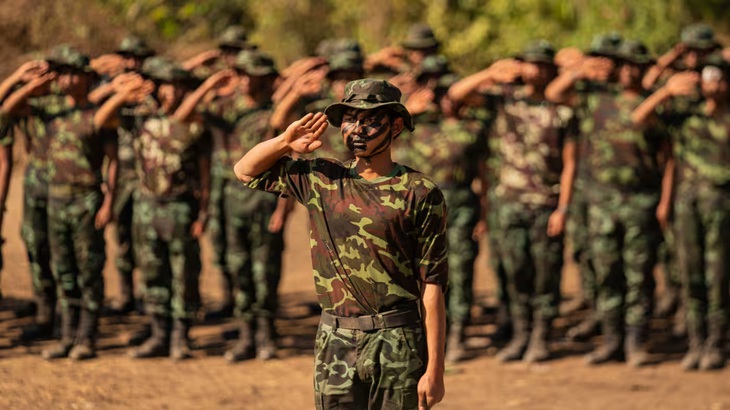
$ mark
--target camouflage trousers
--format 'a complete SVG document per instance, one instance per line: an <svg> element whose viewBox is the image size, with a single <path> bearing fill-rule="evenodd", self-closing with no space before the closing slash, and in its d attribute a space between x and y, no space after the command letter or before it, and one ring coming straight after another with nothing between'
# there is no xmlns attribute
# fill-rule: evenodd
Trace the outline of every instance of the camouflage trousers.
<svg viewBox="0 0 730 410"><path fill-rule="evenodd" d="M647 326L652 311L654 286L653 270L657 261L657 249L661 239L660 229L655 214L658 201L658 193L640 193L606 192L599 200L591 201L588 211L591 255L596 273L598 289L597 308L600 315L618 320L623 317L626 325L640 327Z"/></svg>
<svg viewBox="0 0 730 410"><path fill-rule="evenodd" d="M418 409L417 385L425 371L426 359L426 349L425 334L421 327L402 327L366 332L339 328L335 329L328 325L320 323L315 339L315 361L314 378L315 404L317 409Z"/></svg>
<svg viewBox="0 0 730 410"><path fill-rule="evenodd" d="M449 245L448 257L449 271L449 288L446 297L447 312L451 321L455 323L468 323L470 311L473 299L474 264L479 250L479 243L473 239L473 231L479 219L480 206L479 199L469 187L458 189L442 189L449 210L447 220L447 234Z"/></svg>
<svg viewBox="0 0 730 410"><path fill-rule="evenodd" d="M198 215L198 201L193 196L171 200L160 200L142 195L138 195L134 202L133 230L137 262L143 276L145 309L147 313L180 319L193 319L200 307L199 278L201 270L200 251L198 240L191 235L191 227Z"/></svg>
<svg viewBox="0 0 730 410"><path fill-rule="evenodd" d="M34 297L45 300L54 306L57 294L56 284L51 267L51 257L48 233L49 226L48 205L48 198L35 196L26 192L24 196L24 204L21 235L26 247L31 273Z"/></svg>
<svg viewBox="0 0 730 410"><path fill-rule="evenodd" d="M117 184L117 194L115 198L114 213L116 223L117 243L117 250L115 263L119 274L123 281L131 281L136 263L135 264L134 245L132 231L134 200L134 192L136 189L136 181L129 180Z"/></svg>
<svg viewBox="0 0 730 410"><path fill-rule="evenodd" d="M486 216L488 228L487 238L489 247L489 265L495 274L496 292L497 298L502 306L509 308L510 301L507 286L507 276L501 254L500 246L503 239L502 232L499 225L499 199L492 189L487 192L488 198L488 203Z"/></svg>
<svg viewBox="0 0 730 410"><path fill-rule="evenodd" d="M284 247L283 232L273 233L268 231L271 214L279 198L273 194L251 190L237 181L229 181L224 188L224 218L227 236L226 240L227 244L226 263L232 273L235 286L235 313L237 317L247 321L257 317L274 318L278 302L278 287L281 275L282 255Z"/></svg>
<svg viewBox="0 0 730 410"><path fill-rule="evenodd" d="M582 295L585 300L592 304L596 302L597 287L595 270L590 255L589 245L588 214L588 202L583 188L576 188L571 200L570 209L570 216L568 226L568 231L571 238L573 253L573 259L578 266L581 275Z"/></svg>
<svg viewBox="0 0 730 410"><path fill-rule="evenodd" d="M223 192L224 180L221 176L211 176L211 187L208 213L209 217L206 229L212 246L213 264L217 267L222 270L222 274L229 275L225 260L227 252L226 229L224 218Z"/></svg>
<svg viewBox="0 0 730 410"><path fill-rule="evenodd" d="M48 206L48 228L52 270L56 282L61 308L65 310L73 306L92 312L98 312L102 306L104 293L103 270L106 258L104 232L95 227L95 217L102 204L102 194L97 190L84 191L73 188L51 185ZM75 191L70 193L62 191Z"/></svg>
<svg viewBox="0 0 730 410"><path fill-rule="evenodd" d="M499 209L499 223L502 236L500 250L506 273L513 320L521 319L528 320L534 319L551 320L557 318L560 292L561 274L563 263L563 236L549 237L547 233L548 219L555 209L513 202L501 201Z"/></svg>
<svg viewBox="0 0 730 410"><path fill-rule="evenodd" d="M665 285L665 286L677 289L681 287L682 279L678 264L677 246L675 230L674 226L675 222L671 219L668 223L668 228L662 231L662 241L658 250L658 259L659 263L662 267L662 273Z"/></svg>
<svg viewBox="0 0 730 410"><path fill-rule="evenodd" d="M683 291L687 307L686 313L688 326L703 326L709 323L727 324L729 302L730 262L730 190L704 185L688 187L680 187L675 198L676 232L678 248L679 264L683 281Z"/></svg>

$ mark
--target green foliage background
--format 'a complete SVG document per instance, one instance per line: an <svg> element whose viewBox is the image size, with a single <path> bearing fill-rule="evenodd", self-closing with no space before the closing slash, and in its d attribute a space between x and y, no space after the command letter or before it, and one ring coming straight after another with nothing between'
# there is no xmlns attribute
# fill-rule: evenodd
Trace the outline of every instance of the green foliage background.
<svg viewBox="0 0 730 410"><path fill-rule="evenodd" d="M274 56L281 66L312 52L321 39L336 36L355 37L370 52L402 40L411 22L424 21L431 25L443 43L443 53L450 57L457 71L471 72L500 57L517 53L527 41L537 38L548 39L558 46L574 45L585 49L595 34L616 31L629 38L643 39L655 53L663 52L677 40L682 26L702 20L713 26L722 37L730 31L730 1L723 0L367 0L91 0L18 0L32 5L32 12L20 15L15 23L29 25L31 33L52 27L55 33L37 36L26 48L48 48L53 40L61 39L84 46L93 53L112 46L128 30L144 36L160 50L185 57L212 44L215 38L228 24L242 24L251 31L252 40ZM49 19L55 15L59 17L48 26ZM63 10L74 12L73 17Z"/></svg>

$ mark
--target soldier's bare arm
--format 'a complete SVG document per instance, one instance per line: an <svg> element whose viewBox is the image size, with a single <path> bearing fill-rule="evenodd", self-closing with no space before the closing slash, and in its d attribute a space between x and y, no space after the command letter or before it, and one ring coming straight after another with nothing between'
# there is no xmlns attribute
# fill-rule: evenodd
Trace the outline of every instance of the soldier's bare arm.
<svg viewBox="0 0 730 410"><path fill-rule="evenodd" d="M154 85L150 80L145 81L142 77L137 74L130 73L119 76L114 80L112 84L115 94L104 103L96 112L94 116L94 125L97 129L112 128L117 128L119 123L118 110L123 106L127 104L139 103L154 90Z"/></svg>
<svg viewBox="0 0 730 410"><path fill-rule="evenodd" d="M521 74L521 63L513 59L499 60L486 69L465 78L452 85L449 89L448 95L450 99L457 103L461 103L473 92L485 86L489 86L514 82Z"/></svg>
<svg viewBox="0 0 730 410"><path fill-rule="evenodd" d="M670 78L666 85L660 88L645 100L636 108L632 114L632 122L638 126L646 126L654 116L656 109L665 102L674 96L689 95L693 92L699 80L699 74L692 72L684 72L675 75Z"/></svg>
<svg viewBox="0 0 730 410"><path fill-rule="evenodd" d="M41 60L35 60L23 64L12 74L5 79L0 85L0 101L3 101L12 91L15 86L20 83L26 83L32 80L38 75L46 73L48 70L48 63Z"/></svg>
<svg viewBox="0 0 730 410"><path fill-rule="evenodd" d="M679 43L668 52L659 58L657 60L656 64L649 69L642 80L642 86L647 90L651 89L666 70L678 59L685 53L686 49L683 43Z"/></svg>
<svg viewBox="0 0 730 410"><path fill-rule="evenodd" d="M214 74L208 78L205 82L192 93L187 96L172 116L171 118L183 122L187 122L192 121L196 108L206 95L213 90L224 85L229 81L235 77L235 73L231 70L225 70Z"/></svg>
<svg viewBox="0 0 730 410"><path fill-rule="evenodd" d="M28 98L38 94L40 92L47 90L48 85L56 78L56 74L52 72L44 72L41 74L36 74L35 77L22 87L10 95L3 103L0 112L12 116L24 116L29 114L29 111L27 103Z"/></svg>
<svg viewBox="0 0 730 410"><path fill-rule="evenodd" d="M97 213L95 219L95 225L97 229L102 229L112 220L112 208L116 192L118 169L118 146L116 139L112 140L111 139L104 142L104 152L108 159L106 170L107 179L106 184L106 189L104 193L104 199L101 207ZM102 130L101 132L109 133L115 130Z"/></svg>
<svg viewBox="0 0 730 410"><path fill-rule="evenodd" d="M577 105L577 99L574 87L577 82L583 80L589 80L602 82L606 82L614 68L614 64L610 59L602 57L590 57L583 60L582 63L572 70L567 71L563 73L550 83L546 89L545 94L546 98L555 103L573 106Z"/></svg>
<svg viewBox="0 0 730 410"><path fill-rule="evenodd" d="M279 136L260 143L246 153L235 165L234 171L238 179L245 183L249 182L253 177L266 171L272 167L278 159L291 151L302 154L311 153L323 144L319 139L328 126L327 117L322 113L312 114L310 113L293 123Z"/></svg>
<svg viewBox="0 0 730 410"><path fill-rule="evenodd" d="M665 155L667 159L663 175L660 201L657 207L656 214L657 219L662 229L667 229L667 223L672 212L672 202L674 182L675 166L675 161L669 141L666 141L662 146L663 155Z"/></svg>
<svg viewBox="0 0 730 410"><path fill-rule="evenodd" d="M418 384L419 410L431 408L442 400L445 394L445 388L443 379L445 370L444 357L446 322L446 314L444 293L440 285L426 282L423 293L423 319L426 336L427 352L428 361L425 372Z"/></svg>
<svg viewBox="0 0 730 410"><path fill-rule="evenodd" d="M13 163L13 154L12 145L5 146L0 146L0 232L2 229L6 206L7 194L9 189L10 179Z"/></svg>
<svg viewBox="0 0 730 410"><path fill-rule="evenodd" d="M201 66L205 65L213 61L218 58L221 54L220 50L208 50L197 55L185 61L181 64L183 68L187 71L189 71Z"/></svg>
<svg viewBox="0 0 730 410"><path fill-rule="evenodd" d="M573 141L568 141L563 148L562 156L563 164L560 181L560 191L557 209L551 215L549 219L547 232L549 236L557 236L563 233L565 225L567 211L572 197L573 187L573 183L575 178L576 162L576 143Z"/></svg>
<svg viewBox="0 0 730 410"><path fill-rule="evenodd" d="M211 165L211 160L210 153L207 153L200 155L198 161L200 180L199 212L196 220L191 228L191 233L193 237L197 238L201 237L205 230L209 216L208 213L210 197L211 177L210 171Z"/></svg>

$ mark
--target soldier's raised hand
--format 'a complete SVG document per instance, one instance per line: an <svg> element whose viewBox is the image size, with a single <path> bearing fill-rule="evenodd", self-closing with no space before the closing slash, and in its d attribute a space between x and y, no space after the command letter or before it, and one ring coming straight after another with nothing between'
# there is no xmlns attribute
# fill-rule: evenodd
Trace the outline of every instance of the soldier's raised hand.
<svg viewBox="0 0 730 410"><path fill-rule="evenodd" d="M205 51L189 59L182 63L183 68L187 70L191 70L211 63L218 58L221 54L220 50L215 49L206 51Z"/></svg>
<svg viewBox="0 0 730 410"><path fill-rule="evenodd" d="M668 81L665 87L671 96L685 96L690 95L695 91L700 79L699 73L694 72L684 72L673 75Z"/></svg>
<svg viewBox="0 0 730 410"><path fill-rule="evenodd" d="M584 78L595 81L605 82L609 79L614 68L614 64L611 59L604 57L590 57L583 60L580 70Z"/></svg>
<svg viewBox="0 0 730 410"><path fill-rule="evenodd" d="M320 147L322 143L319 139L328 126L327 118L323 113L311 114L306 115L299 120L291 124L284 133L284 137L287 144L293 151L302 154L307 154L312 152Z"/></svg>
<svg viewBox="0 0 730 410"><path fill-rule="evenodd" d="M16 77L17 81L25 83L29 82L41 75L47 73L49 69L49 65L46 61L40 60L33 60L35 61L30 61L23 64L17 69L13 75Z"/></svg>
<svg viewBox="0 0 730 410"><path fill-rule="evenodd" d="M496 62L489 68L491 79L499 83L507 84L515 81L522 75L522 63L514 59L504 59Z"/></svg>

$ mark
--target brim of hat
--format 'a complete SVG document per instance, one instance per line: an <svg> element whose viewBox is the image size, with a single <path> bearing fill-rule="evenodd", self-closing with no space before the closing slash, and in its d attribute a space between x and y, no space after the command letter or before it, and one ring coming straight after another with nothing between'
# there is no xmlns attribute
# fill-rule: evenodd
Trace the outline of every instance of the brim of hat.
<svg viewBox="0 0 730 410"><path fill-rule="evenodd" d="M682 43L689 49L702 50L710 50L717 49L722 47L718 42L714 41L691 41L687 42Z"/></svg>
<svg viewBox="0 0 730 410"><path fill-rule="evenodd" d="M425 40L407 40L402 43L402 46L407 49L417 50L422 49L428 49L440 46L440 44L437 40L433 39L427 39L429 40L423 39Z"/></svg>
<svg viewBox="0 0 730 410"><path fill-rule="evenodd" d="M278 71L276 69L270 68L255 69L251 70L246 69L242 68L238 68L244 71L247 75L252 76L261 77L271 75L278 75Z"/></svg>
<svg viewBox="0 0 730 410"><path fill-rule="evenodd" d="M248 43L242 42L220 42L218 45L219 48L235 48L240 49L242 50L247 48L248 47Z"/></svg>
<svg viewBox="0 0 730 410"><path fill-rule="evenodd" d="M553 59L547 57L539 56L520 55L520 56L515 57L516 60L529 63L542 63L552 65L556 65Z"/></svg>
<svg viewBox="0 0 730 410"><path fill-rule="evenodd" d="M118 50L114 53L123 56L130 56L140 58L147 58L155 55L155 52L152 50L145 50L141 52L136 52L128 50Z"/></svg>
<svg viewBox="0 0 730 410"><path fill-rule="evenodd" d="M331 104L325 108L324 113L327 117L330 124L335 127L341 127L342 119L346 110L352 108L360 110L370 110L383 107L386 107L395 111L403 118L405 127L410 131L414 131L415 127L414 126L412 117L405 106L398 102L373 103L362 101L344 103L340 102Z"/></svg>
<svg viewBox="0 0 730 410"><path fill-rule="evenodd" d="M76 71L89 74L96 74L96 72L89 66L80 67L72 65L67 64L67 63L56 60L51 59L47 59L46 61L51 64L57 67L60 67L69 68Z"/></svg>
<svg viewBox="0 0 730 410"><path fill-rule="evenodd" d="M627 62L632 64L641 65L651 65L655 64L656 60L650 57L639 57L619 56L618 55L617 60L621 62Z"/></svg>
<svg viewBox="0 0 730 410"><path fill-rule="evenodd" d="M611 53L599 51L591 51L586 54L586 55L590 57L601 57L605 58L616 59L617 57L616 53Z"/></svg>

